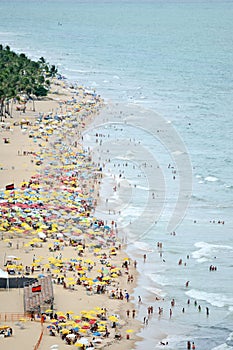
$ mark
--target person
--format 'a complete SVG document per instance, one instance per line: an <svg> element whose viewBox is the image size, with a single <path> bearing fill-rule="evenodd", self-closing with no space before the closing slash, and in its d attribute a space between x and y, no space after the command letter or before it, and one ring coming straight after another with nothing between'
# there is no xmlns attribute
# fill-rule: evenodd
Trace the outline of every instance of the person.
<svg viewBox="0 0 233 350"><path fill-rule="evenodd" d="M209 309L210 308L206 307L206 315L209 316Z"/></svg>
<svg viewBox="0 0 233 350"><path fill-rule="evenodd" d="M43 325L45 321L46 318L45 315L42 314L41 317L41 325Z"/></svg>
<svg viewBox="0 0 233 350"><path fill-rule="evenodd" d="M187 350L191 350L191 342L189 341L187 341Z"/></svg>
<svg viewBox="0 0 233 350"><path fill-rule="evenodd" d="M12 334L12 330L13 329L9 328L7 330L7 335L5 336L10 337Z"/></svg>
<svg viewBox="0 0 233 350"><path fill-rule="evenodd" d="M189 282L191 281L186 281L186 284L185 284L187 288L189 286Z"/></svg>
<svg viewBox="0 0 233 350"><path fill-rule="evenodd" d="M51 336L55 336L55 334L53 330L51 328L49 331L49 335Z"/></svg>
<svg viewBox="0 0 233 350"><path fill-rule="evenodd" d="M194 342L192 342L192 350L195 350L196 348Z"/></svg>
<svg viewBox="0 0 233 350"><path fill-rule="evenodd" d="M146 254L144 254L143 259L144 257L144 263L146 260Z"/></svg>

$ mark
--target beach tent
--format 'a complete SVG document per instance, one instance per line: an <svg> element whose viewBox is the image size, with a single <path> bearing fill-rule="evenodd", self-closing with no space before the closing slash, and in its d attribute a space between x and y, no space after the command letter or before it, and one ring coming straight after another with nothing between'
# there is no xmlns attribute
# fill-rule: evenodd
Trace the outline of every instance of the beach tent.
<svg viewBox="0 0 233 350"><path fill-rule="evenodd" d="M0 278L3 279L7 279L6 288L10 289L9 288L9 276L7 272L2 270L1 268L0 271Z"/></svg>

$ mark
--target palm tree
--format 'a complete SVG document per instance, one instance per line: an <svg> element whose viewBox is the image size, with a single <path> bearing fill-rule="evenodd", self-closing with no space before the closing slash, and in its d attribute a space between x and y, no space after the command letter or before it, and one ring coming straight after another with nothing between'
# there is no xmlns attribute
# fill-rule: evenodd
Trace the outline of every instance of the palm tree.
<svg viewBox="0 0 233 350"><path fill-rule="evenodd" d="M35 110L34 97L46 96L49 90L50 82L46 77L50 78L56 75L57 71L56 67L53 65L50 67L42 56L37 62L30 59L23 53L17 54L10 50L9 46L4 47L0 44L0 115L2 119L5 114L10 114L9 105L9 100L16 98L23 94L25 94L33 100L33 110Z"/></svg>

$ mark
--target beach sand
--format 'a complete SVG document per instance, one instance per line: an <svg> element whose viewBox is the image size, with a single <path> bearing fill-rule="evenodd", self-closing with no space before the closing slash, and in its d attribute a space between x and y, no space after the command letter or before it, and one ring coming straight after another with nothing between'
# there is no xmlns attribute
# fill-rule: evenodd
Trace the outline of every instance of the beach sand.
<svg viewBox="0 0 233 350"><path fill-rule="evenodd" d="M75 232L74 220L77 215L70 209L75 202L70 197L70 193L75 193L74 186L84 199L92 195L92 203L98 204L99 183L102 175L96 169L89 158L82 159L81 155L78 163L79 169L75 177L76 184L72 187L65 179L60 188L57 174L66 168L66 173L74 168L75 162L75 154L82 151L81 135L85 128L93 119L103 103L100 98L86 93L83 87L70 88L64 81L55 81L52 86L51 92L46 100L35 102L36 109L34 113L32 102L28 103L25 114L18 111L13 107L13 118L7 118L5 123L1 124L0 181L3 197L1 201L2 207L0 251L0 268L6 271L5 261L7 256L18 256L17 264L22 263L23 269L20 276L25 272L25 266L32 266L34 260L38 259L37 271L32 274L34 276L47 270L44 265L48 266L50 257L57 259L62 257L63 265L48 272L52 276L54 291L54 312L62 311L65 315L69 309L76 315L80 315L82 310L92 310L97 307L106 309L107 324L110 334L108 338L101 337L101 343L94 346L98 349L108 346L109 349L134 349L134 343L140 339L137 335L141 326L141 322L131 316L132 310L137 309L132 294L137 281L137 271L131 262L127 269L121 266L128 259L123 249L114 248L117 243L114 227L108 230L101 229L97 238L91 230L90 223L94 214L93 206L82 229L86 246L80 257L78 247L69 245L69 234ZM23 289L18 289L1 289L1 325L6 324L13 327L13 337L0 338L0 346L6 349L30 349L34 348L40 336L41 330L45 330L39 347L45 349L57 343L59 350L68 347L58 334L54 337L49 336L47 326L51 323L48 316L42 328L39 318L32 322L24 314ZM90 294L83 285L69 282L78 278L77 271L67 271L67 262L71 259L82 259L82 266L87 267L85 260L90 259L92 268L86 274L90 280L100 275L103 264L99 261L105 252L109 266L120 268L117 276L112 277L109 271L105 272L105 276L111 276L104 294ZM32 190L34 197L30 200L34 203L43 199L44 207L40 210L43 220L38 218L39 225L36 229L32 228L32 217L22 226L17 220L21 220L20 213L27 213L21 207L11 209L10 217L17 218L16 222L9 219L8 202L12 208L12 192L17 206L26 196L25 191ZM122 336L121 341L114 339L115 330L111 326L108 317L115 314L119 315L119 330ZM112 288L116 292L127 290L130 296L129 301L110 297ZM56 223L51 216L50 222L55 225L48 230L46 215L46 207L55 217ZM64 274L68 288L56 283L59 274ZM47 236L46 242L39 242L32 244L32 240L38 237L41 232ZM93 251L93 244L100 241L102 246L98 254ZM4 191L5 186L12 183L16 188L15 192ZM17 314L22 320L8 321L13 314ZM60 251L50 251L54 244L60 245ZM91 341L92 335L87 331L84 335ZM128 275L133 275L133 282L128 283ZM60 243L57 234L62 232L62 239ZM74 163L65 164L67 159L72 159ZM130 310L130 317L126 316L126 310ZM25 187L21 191L20 186L25 182ZM33 176L32 183L27 182ZM39 178L39 184L33 180ZM70 348L79 348L71 344ZM45 119L46 115L53 119ZM5 143L5 139L9 139L9 143ZM81 216L83 212L79 212L77 216ZM29 207L29 213L34 210ZM128 328L133 331L127 333ZM42 115L41 121L37 120ZM58 119L52 118L56 115Z"/></svg>

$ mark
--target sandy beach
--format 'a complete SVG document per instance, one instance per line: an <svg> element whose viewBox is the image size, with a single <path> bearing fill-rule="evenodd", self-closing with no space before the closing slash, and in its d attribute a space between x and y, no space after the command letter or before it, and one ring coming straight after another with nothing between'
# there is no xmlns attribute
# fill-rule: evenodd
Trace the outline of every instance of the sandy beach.
<svg viewBox="0 0 233 350"><path fill-rule="evenodd" d="M108 346L109 349L133 349L141 324L137 319L137 301L132 297L133 290L137 282L137 267L126 255L119 239L117 229L114 221L107 224L100 218L95 218L95 209L98 204L102 169L92 161L90 152L83 149L82 142L82 133L102 107L103 101L95 92L91 92L82 87L70 87L66 82L55 80L52 85L51 91L46 100L35 101L35 112L32 101L28 102L25 113L16 110L16 106L12 105L13 115L1 123L0 182L1 193L0 254L1 259L0 268L9 273L9 279L15 277L51 278L53 289L53 303L25 311L24 288L1 288L1 312L0 327L7 325L13 329L13 336L0 338L0 345L3 349L64 348L99 349ZM6 190L6 186L13 184L14 189ZM84 344L77 343L81 338L85 338ZM36 346L42 332L41 342ZM45 320L41 321L41 315L45 315ZM51 336L51 329L55 335Z"/></svg>

